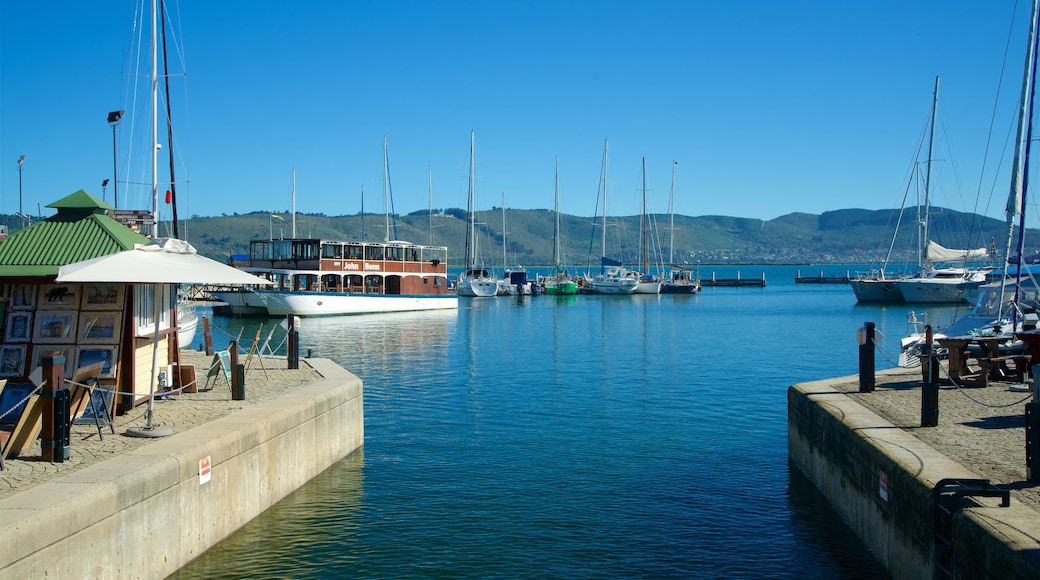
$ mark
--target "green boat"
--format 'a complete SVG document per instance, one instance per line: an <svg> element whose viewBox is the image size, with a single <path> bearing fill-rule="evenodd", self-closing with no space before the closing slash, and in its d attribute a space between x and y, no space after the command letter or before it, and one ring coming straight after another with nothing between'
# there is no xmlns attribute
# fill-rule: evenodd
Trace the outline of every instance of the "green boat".
<svg viewBox="0 0 1040 580"><path fill-rule="evenodd" d="M573 295L578 293L578 281L566 271L561 264L560 216L559 211L558 156L556 162L555 189L555 204L554 208L555 220L553 255L553 261L554 269L553 274L541 278L540 282L546 295Z"/></svg>

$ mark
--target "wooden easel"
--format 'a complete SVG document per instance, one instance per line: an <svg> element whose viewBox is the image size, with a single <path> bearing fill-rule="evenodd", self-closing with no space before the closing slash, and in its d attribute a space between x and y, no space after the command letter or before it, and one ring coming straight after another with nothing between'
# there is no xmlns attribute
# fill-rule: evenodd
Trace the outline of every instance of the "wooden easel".
<svg viewBox="0 0 1040 580"><path fill-rule="evenodd" d="M262 357L259 352L259 342L263 324L257 330L250 348L247 354L245 364L244 363L245 372L247 373L251 370L254 363L254 355L255 357L255 362L258 362L265 375L265 378L269 378Z"/></svg>

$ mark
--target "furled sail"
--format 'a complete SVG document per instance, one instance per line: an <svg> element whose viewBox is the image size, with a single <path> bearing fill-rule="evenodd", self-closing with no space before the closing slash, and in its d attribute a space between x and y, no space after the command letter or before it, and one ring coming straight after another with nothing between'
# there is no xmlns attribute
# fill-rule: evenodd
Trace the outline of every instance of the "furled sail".
<svg viewBox="0 0 1040 580"><path fill-rule="evenodd" d="M934 262L945 262L975 259L985 259L989 258L989 250L985 247L964 250L956 249L949 249L942 246L933 241L929 241L926 250L926 256L929 261Z"/></svg>

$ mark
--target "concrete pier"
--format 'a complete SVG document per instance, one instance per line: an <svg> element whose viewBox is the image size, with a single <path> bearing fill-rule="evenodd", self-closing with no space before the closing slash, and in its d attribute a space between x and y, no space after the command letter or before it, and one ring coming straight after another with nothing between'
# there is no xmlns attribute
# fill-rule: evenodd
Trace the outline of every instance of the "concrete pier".
<svg viewBox="0 0 1040 580"><path fill-rule="evenodd" d="M7 462L8 469L0 473L0 578L158 578L171 574L330 466L364 445L362 381L326 359L305 359L298 370L286 371L283 358L277 371L269 358L266 373L257 368L246 379L246 401L233 400L228 385L218 383L210 390L156 403L156 423L173 427L174 435L159 439L140 439L123 436L126 426L141 423L138 412L117 418L116 436L106 429L103 442L92 424L74 426L70 461L56 465L31 456ZM200 381L204 381L208 360L199 358Z"/></svg>
<svg viewBox="0 0 1040 580"><path fill-rule="evenodd" d="M860 393L857 376L799 384L788 388L789 456L810 478L895 578L933 578L936 550L934 491L937 483L948 478L985 479L1011 495L1010 505L1002 508L999 499L988 497L966 498L952 517L952 557L949 565L953 578L1038 578L1040 566L1040 486L1028 483L1025 472L1024 400L1029 394L1010 390L1007 383L994 383L985 388L960 390L948 384L942 387L939 398L939 426L920 427L921 369L879 371L875 392Z"/></svg>

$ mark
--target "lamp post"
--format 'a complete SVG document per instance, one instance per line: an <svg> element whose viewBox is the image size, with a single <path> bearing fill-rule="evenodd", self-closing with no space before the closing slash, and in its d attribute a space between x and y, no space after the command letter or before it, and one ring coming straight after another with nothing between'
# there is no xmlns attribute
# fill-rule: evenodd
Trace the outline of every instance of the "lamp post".
<svg viewBox="0 0 1040 580"><path fill-rule="evenodd" d="M105 192L108 184L111 181L108 179L104 179L101 184L103 191L103 201L107 201L106 194Z"/></svg>
<svg viewBox="0 0 1040 580"><path fill-rule="evenodd" d="M26 159L26 155L22 154L18 159L19 187L19 211L18 213L22 220L22 228L26 228L25 219L25 215L23 211L23 165Z"/></svg>
<svg viewBox="0 0 1040 580"><path fill-rule="evenodd" d="M124 113L123 109L118 111L109 112L107 117L108 123L112 126L113 134L113 169L114 201L113 206L118 210L118 186L117 163L116 134L116 128Z"/></svg>

